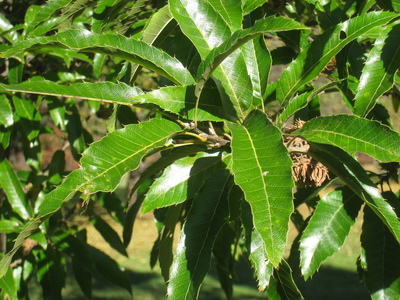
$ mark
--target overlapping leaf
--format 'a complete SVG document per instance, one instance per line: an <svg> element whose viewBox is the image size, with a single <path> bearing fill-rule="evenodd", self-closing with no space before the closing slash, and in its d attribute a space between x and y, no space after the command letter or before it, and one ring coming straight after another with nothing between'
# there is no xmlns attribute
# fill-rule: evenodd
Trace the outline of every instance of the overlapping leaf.
<svg viewBox="0 0 400 300"><path fill-rule="evenodd" d="M279 268L274 270L274 275L271 280L271 283L267 291L268 299L275 300L302 300L304 299L300 291L296 285L293 278L292 271L288 263L284 259Z"/></svg>
<svg viewBox="0 0 400 300"><path fill-rule="evenodd" d="M39 78L34 78L34 80L30 80L19 84L11 85L2 85L6 90L11 91L58 96L65 97L71 97L99 101L116 103L124 105L131 105L132 102L131 98L139 94L143 93L138 87L131 87L121 82L117 84L109 82L87 83L78 83L70 85L63 85L59 84Z"/></svg>
<svg viewBox="0 0 400 300"><path fill-rule="evenodd" d="M176 204L178 204L197 195L206 180L217 170L225 167L221 160L221 153L208 154L204 152L201 152L196 155L182 158L177 161L165 169L164 173L153 183L145 198L143 206L142 213L148 212L154 209Z"/></svg>
<svg viewBox="0 0 400 300"><path fill-rule="evenodd" d="M0 185L2 189L5 193L8 201L13 211L17 214L23 219L29 219L33 214L32 208L27 200L24 192L20 182L15 173L11 164L8 160L4 160L0 162Z"/></svg>
<svg viewBox="0 0 400 300"><path fill-rule="evenodd" d="M308 28L290 19L282 17L267 17L269 18L258 20L253 27L236 31L227 39L223 41L223 43L217 47L213 48L208 54L201 64L198 69L197 78L200 79L206 80L210 77L212 72L232 53L250 40L255 38L263 33L305 29ZM268 73L268 69L264 70Z"/></svg>
<svg viewBox="0 0 400 300"><path fill-rule="evenodd" d="M63 203L71 199L77 194L82 194L86 197L90 194L99 191L111 191L115 189L121 177L127 172L136 169L144 155L149 151L165 144L171 135L180 131L180 127L174 123L161 119L152 119L151 121L127 126L121 130L115 131L99 141L94 143L83 153L81 161L82 167L71 173L63 183L50 193L46 195L45 199L39 208L39 214L37 218L27 223L17 238L11 251L7 253L0 263L0 278L4 275L11 261L13 255L21 246L24 240L32 234L40 225L45 220L57 211L61 207Z"/></svg>
<svg viewBox="0 0 400 300"><path fill-rule="evenodd" d="M245 233L245 237L246 247L249 254L249 258L254 270L257 279L259 291L264 291L270 283L270 279L273 273L273 267L271 263L269 263L265 248L264 242L261 236L254 228L251 209L248 203L246 202L242 204L242 216L241 216Z"/></svg>
<svg viewBox="0 0 400 300"><path fill-rule="evenodd" d="M151 46L144 42L127 38L121 35L113 34L104 34L102 35L83 30L69 30L52 36L32 38L21 42L17 45L1 54L2 57L10 57L17 56L26 51L33 51L36 49L55 48L67 48L76 51L82 51L100 53L106 54L133 62L137 63L164 76L173 82L180 85L193 84L194 80L188 70L184 68L180 62L163 51Z"/></svg>
<svg viewBox="0 0 400 300"><path fill-rule="evenodd" d="M196 299L202 282L210 267L212 246L219 231L225 223L229 215L227 199L224 191L229 178L229 172L226 170L221 170L208 179L196 197L190 210L182 231L178 244L170 275L170 281L168 285L168 295L169 299Z"/></svg>
<svg viewBox="0 0 400 300"><path fill-rule="evenodd" d="M358 196L367 204L388 228L399 243L400 243L400 222L393 208L382 196L375 184L371 180L364 169L361 166L353 157L344 151L331 145L315 144L311 143L312 147L309 151L310 155L311 155L326 166L332 172L345 182L353 191Z"/></svg>
<svg viewBox="0 0 400 300"><path fill-rule="evenodd" d="M362 73L355 97L355 113L364 117L373 108L376 102L382 94L389 90L393 86L395 74L400 67L400 24L389 26L384 30L379 38L375 42L374 46L369 54Z"/></svg>
<svg viewBox="0 0 400 300"><path fill-rule="evenodd" d="M290 102L278 117L278 123L280 124L284 124L294 113L303 108L312 100L325 90L329 88L338 84L338 82L334 81L326 84L309 92L303 93L299 95L294 98Z"/></svg>
<svg viewBox="0 0 400 300"><path fill-rule="evenodd" d="M400 250L400 245L392 236L387 228L371 209L365 208L364 219L361 238L361 245L364 251L363 254L366 266L363 272L365 283L371 295L371 298L375 300L382 299L398 299L400 296L400 258L398 254ZM399 200L394 197L396 202Z"/></svg>
<svg viewBox="0 0 400 300"><path fill-rule="evenodd" d="M7 95L1 94L0 95L0 124L3 125L5 126L3 127L7 127L13 124L14 122L13 114L10 102L6 96Z"/></svg>
<svg viewBox="0 0 400 300"><path fill-rule="evenodd" d="M249 115L242 126L232 124L228 125L232 133L232 171L234 175L236 184L240 186L245 195L245 199L249 202L253 213L253 220L255 228L263 239L268 258L274 266L278 266L285 246L289 217L293 210L292 197L293 182L291 172L292 163L287 154L287 150L283 144L281 133L269 120L265 114L255 109Z"/></svg>
<svg viewBox="0 0 400 300"><path fill-rule="evenodd" d="M304 49L292 63L288 67L282 75L278 83L277 90L277 99L284 107L293 95L303 86L308 82L317 77L322 70L337 53L346 45L360 36L366 33L370 30L384 25L391 20L399 15L395 13L385 12L370 12L348 20L335 26L331 29L326 31L315 39L308 48Z"/></svg>
<svg viewBox="0 0 400 300"><path fill-rule="evenodd" d="M350 153L359 152L365 153L375 158L379 161L383 162L400 161L400 134L377 122L352 115L336 115L317 118L313 119L308 122L300 129L292 134L301 136L309 141L313 142L333 145L341 148Z"/></svg>
<svg viewBox="0 0 400 300"><path fill-rule="evenodd" d="M230 27L223 18L220 12L216 11L209 1L189 0L171 0L170 5L171 13L178 22L183 32L192 42L204 60L212 49L220 45L231 36L231 31ZM252 105L252 86L249 77L246 72L242 72L247 68L241 51L236 51L223 61L214 73L214 76L220 81L237 112L238 116L244 116L244 111Z"/></svg>
<svg viewBox="0 0 400 300"><path fill-rule="evenodd" d="M355 222L358 212L361 207L362 202L358 197L351 193L345 193L345 190L336 190L326 195L320 199L308 225L302 235L300 243L301 262L302 273L306 281L320 267L321 263L336 252L343 244L350 231L351 227Z"/></svg>
<svg viewBox="0 0 400 300"><path fill-rule="evenodd" d="M231 118L224 109L220 101L218 90L214 88L205 88L202 93L198 107L196 108L197 99L194 93L195 86L174 86L172 87L166 87L155 90L142 95L138 95L133 97L131 102L134 103L144 104L146 103L155 104L163 109L174 113L191 120L196 119L199 121L220 121L224 119L229 119Z"/></svg>

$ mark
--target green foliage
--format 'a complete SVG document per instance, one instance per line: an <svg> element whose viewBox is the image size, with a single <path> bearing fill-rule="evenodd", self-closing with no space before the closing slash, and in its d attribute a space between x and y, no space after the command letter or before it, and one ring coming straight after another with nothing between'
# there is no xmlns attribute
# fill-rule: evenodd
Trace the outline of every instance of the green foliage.
<svg viewBox="0 0 400 300"><path fill-rule="evenodd" d="M394 1L325 1L323 5L318 1L215 1L211 0L129 1L56 1L20 7L11 0L0 20L0 63L2 70L0 77L0 233L0 249L7 250L0 263L0 287L3 298L29 299L28 283L34 276L43 288L43 299L60 299L68 260L84 296L90 299L92 295L92 277L96 274L130 292L131 283L128 275L113 258L87 242L86 229L77 225L77 214L86 219L113 249L126 257L137 212L154 214L159 235L150 257L152 266L159 262L169 299L196 299L211 264L215 262L222 288L229 300L233 298L234 264L242 254L250 261L260 292L266 292L270 299L304 299L296 284L296 276L311 277L344 243L357 218L363 218L358 269L373 299L400 299L399 247L400 237L398 171L400 159L400 137L393 113L398 111L400 76L398 3ZM337 95L334 101L343 101L351 113L334 115L322 111L321 93ZM121 196L118 186L131 171L138 177L128 197ZM380 163L381 169L368 172L357 158L358 153L365 153ZM291 221L299 230L290 254L285 255ZM45 138L48 133L62 140L62 146L46 151ZM122 239L108 222L111 218L123 228ZM311 216L298 217L302 207L309 207ZM393 106L380 104L383 97L391 98ZM179 228L178 244L174 249L175 230ZM285 64L282 75L276 70L280 64ZM22 167L14 157L24 157Z"/></svg>

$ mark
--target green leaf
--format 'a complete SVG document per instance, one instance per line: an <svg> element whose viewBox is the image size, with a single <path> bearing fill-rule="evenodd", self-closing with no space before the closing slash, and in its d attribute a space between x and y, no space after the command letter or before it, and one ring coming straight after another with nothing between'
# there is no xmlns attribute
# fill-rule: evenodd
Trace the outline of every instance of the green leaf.
<svg viewBox="0 0 400 300"><path fill-rule="evenodd" d="M40 283L42 287L44 299L61 299L61 291L65 284L65 267L62 262L60 253L54 248L50 244L46 249L42 249L34 251L36 255L37 265L37 278Z"/></svg>
<svg viewBox="0 0 400 300"><path fill-rule="evenodd" d="M99 141L92 144L82 155L81 162L83 171L85 175L85 181L81 187L82 191L85 190L89 193L94 193L98 191L113 191L116 187L122 175L137 168L142 158L151 150L164 145L173 134L181 131L180 127L175 123L162 119L152 119L148 122L143 122L139 124L135 124L127 125L122 129L114 131Z"/></svg>
<svg viewBox="0 0 400 300"><path fill-rule="evenodd" d="M178 205L169 207L164 223L164 227L162 230L161 235L158 246L159 248L159 261L161 272L165 282L169 281L170 268L172 264L174 255L173 251L173 247L175 236L175 232L176 226L180 218L182 211L182 205Z"/></svg>
<svg viewBox="0 0 400 300"><path fill-rule="evenodd" d="M280 261L284 250L290 215L293 211L292 194L293 181L291 173L292 163L283 144L281 131L273 125L265 114L255 109L249 115L242 126L231 124L227 124L232 133L232 171L234 175L236 184L240 186L245 195L245 199L249 202L252 210L254 226L261 236L265 244L267 255L272 264L277 267Z"/></svg>
<svg viewBox="0 0 400 300"><path fill-rule="evenodd" d="M13 212L19 215L22 219L26 220L30 218L33 214L32 208L27 200L21 184L16 174L15 173L11 164L8 160L4 160L0 162L0 179L1 187L5 193L7 197L9 203L12 208Z"/></svg>
<svg viewBox="0 0 400 300"><path fill-rule="evenodd" d="M298 135L311 142L327 144L336 146L350 153L361 152L369 155L382 162L400 161L400 134L381 124L375 121L370 120L353 115L337 115L335 116L330 116L315 118L309 121L300 129L293 132L293 135Z"/></svg>
<svg viewBox="0 0 400 300"><path fill-rule="evenodd" d="M19 232L20 230L20 225L18 221L14 219L3 219L1 220L0 221L0 232L8 234L8 233L12 233Z"/></svg>
<svg viewBox="0 0 400 300"><path fill-rule="evenodd" d="M278 118L278 124L283 124L295 113L301 109L307 106L307 104L320 94L324 92L324 90L325 90L334 86L338 85L338 81L332 81L324 85L309 92L306 92L299 95L293 98L284 109Z"/></svg>
<svg viewBox="0 0 400 300"><path fill-rule="evenodd" d="M229 172L226 170L221 170L208 179L196 197L189 212L180 237L178 243L176 253L170 274L170 281L168 285L168 299L196 299L202 282L210 267L212 248L213 244L218 233L226 221L229 215L227 199L224 190L229 178Z"/></svg>
<svg viewBox="0 0 400 300"><path fill-rule="evenodd" d="M12 126L10 125L14 124L14 118L10 103L10 100L8 100L7 96L3 94L0 94L0 124L5 126L4 127Z"/></svg>
<svg viewBox="0 0 400 300"><path fill-rule="evenodd" d="M308 82L314 79L337 53L346 45L372 29L382 26L399 15L395 13L385 12L369 12L341 23L326 31L315 39L308 47L301 51L297 58L293 61L283 73L278 83L277 90L277 98L281 105L285 106L293 95Z"/></svg>
<svg viewBox="0 0 400 300"><path fill-rule="evenodd" d="M0 278L0 289L12 300L18 300L17 290L16 285L14 281L13 272L11 267L9 267L4 277Z"/></svg>
<svg viewBox="0 0 400 300"><path fill-rule="evenodd" d="M265 3L265 0L242 0L243 11L243 15L245 15L251 12L257 8Z"/></svg>
<svg viewBox="0 0 400 300"><path fill-rule="evenodd" d="M146 213L154 209L178 204L197 195L197 194L207 178L214 175L212 174L217 170L225 167L221 159L221 153L217 153L209 154L204 152L200 152L194 156L189 156L178 160L174 163L166 168L162 175L158 178L155 181L150 188L143 203L142 214Z"/></svg>
<svg viewBox="0 0 400 300"><path fill-rule="evenodd" d="M250 206L248 203L243 201L242 204L242 219L243 225L245 232L245 239L247 251L249 255L250 262L254 270L257 279L259 291L264 291L270 283L270 279L273 273L274 269L272 265L269 261L267 255L264 242L261 235L254 229L253 218Z"/></svg>
<svg viewBox="0 0 400 300"><path fill-rule="evenodd" d="M114 260L104 253L98 249L94 247L87 245L92 258L95 262L98 272L106 279L110 282L125 289L132 295L130 279L128 273L120 268L120 266Z"/></svg>
<svg viewBox="0 0 400 300"><path fill-rule="evenodd" d="M220 45L219 45L211 50L199 66L196 78L199 80L201 78L202 81L207 81L215 69L230 55L236 50L249 41L265 33L293 30L298 29L306 29L308 28L290 19L282 17L270 17L256 21L253 27L245 29L241 29L236 31ZM246 59L246 55L244 55L244 59ZM268 70L265 70L268 74Z"/></svg>
<svg viewBox="0 0 400 300"><path fill-rule="evenodd" d="M371 298L375 300L382 299L398 299L400 296L400 258L398 254L400 251L400 245L382 222L371 209L365 206L364 215L364 219L361 237L361 245L364 251L366 266L362 273L364 277L365 283L371 295ZM398 204L398 199L393 194L395 202Z"/></svg>
<svg viewBox="0 0 400 300"><path fill-rule="evenodd" d="M199 104L196 110L196 106L197 98L194 93L195 87L193 86L172 86L155 90L142 95L133 96L131 103L145 104L146 103L155 104L159 106L163 109L174 113L191 120L195 119L195 113L198 121L220 121L223 119L232 119L224 109L219 99L220 97L218 90L215 88L205 88L201 95Z"/></svg>
<svg viewBox="0 0 400 300"><path fill-rule="evenodd" d="M279 267L279 268L274 270L274 275L271 280L271 283L267 291L268 299L275 300L302 300L304 299L301 294L295 283L292 275L292 271L288 263L283 259Z"/></svg>
<svg viewBox="0 0 400 300"><path fill-rule="evenodd" d="M300 241L301 263L302 274L306 280L314 274L318 269L322 262L339 250L344 243L350 231L351 226L354 225L358 212L363 202L354 194L348 189L332 191L319 200L316 208L306 228L303 233Z"/></svg>
<svg viewBox="0 0 400 300"><path fill-rule="evenodd" d="M23 41L14 47L2 53L1 57L11 57L16 56L26 51L33 51L47 47L52 48L67 48L76 51L91 52L107 54L113 57L118 57L141 65L160 74L175 83L181 85L193 84L194 80L188 70L183 67L181 63L164 52L143 42L128 38L121 35L113 34L104 34L100 35L95 33L84 30L70 30L50 36L33 38Z"/></svg>
<svg viewBox="0 0 400 300"><path fill-rule="evenodd" d="M231 0L226 0L222 1L218 0L207 0L210 4L221 16L224 20L227 25L233 30L237 30L241 28L242 24L242 14L241 1Z"/></svg>
<svg viewBox="0 0 400 300"><path fill-rule="evenodd" d="M104 220L100 216L96 216L93 220L92 223L96 229L101 235L104 239L109 245L111 247L120 253L125 256L129 256L128 255L124 246L119 236L111 226Z"/></svg>
<svg viewBox="0 0 400 300"><path fill-rule="evenodd" d="M192 42L203 60L207 56L212 49L220 45L231 36L231 31L229 26L218 11L210 4L210 1L188 0L183 1L179 0L171 0L170 5L171 13L178 22L182 31ZM248 75L243 71L246 67L243 55L239 50L231 54L228 58L223 61L214 73L214 76L220 81L237 112L239 116L244 116L241 106L248 108L252 103L252 86ZM195 95L200 96L200 89ZM206 83L204 80L202 86Z"/></svg>
<svg viewBox="0 0 400 300"><path fill-rule="evenodd" d="M139 94L144 93L138 88L129 86L121 82L117 84L109 82L85 83L76 83L68 86L55 83L51 81L44 80L41 78L35 78L34 80L30 80L16 85L2 85L6 90L10 91L31 93L64 97L71 97L97 101L116 103L123 105L132 105L132 101L131 98Z"/></svg>
<svg viewBox="0 0 400 300"><path fill-rule="evenodd" d="M351 156L346 152L338 148L328 145L310 143L311 147L308 153L327 167L332 172L341 179L352 189L354 193L358 196L367 204L389 229L399 243L400 243L400 222L396 215L393 208L382 196L375 184L371 180L360 164Z"/></svg>
<svg viewBox="0 0 400 300"><path fill-rule="evenodd" d="M400 45L399 41L400 37L400 24L395 24L397 25L387 27L375 42L374 46L368 55L368 58L365 63L355 97L354 113L365 117L372 109L379 98L393 86L395 74L400 67Z"/></svg>

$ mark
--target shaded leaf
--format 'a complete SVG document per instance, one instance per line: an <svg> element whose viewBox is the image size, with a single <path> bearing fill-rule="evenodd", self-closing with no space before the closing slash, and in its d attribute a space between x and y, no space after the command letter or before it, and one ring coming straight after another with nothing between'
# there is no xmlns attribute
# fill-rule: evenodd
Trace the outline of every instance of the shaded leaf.
<svg viewBox="0 0 400 300"><path fill-rule="evenodd" d="M87 245L92 258L95 262L98 272L106 279L110 282L125 289L132 295L130 279L127 272L121 269L117 262L104 253L98 249L94 247Z"/></svg>
<svg viewBox="0 0 400 300"><path fill-rule="evenodd" d="M338 83L337 81L333 81L326 84L318 88L313 89L312 91L303 93L293 98L284 109L278 118L278 122L279 124L283 124L294 114L301 109L307 106L307 104L315 98L320 94L324 92L324 90L337 85Z"/></svg>
<svg viewBox="0 0 400 300"><path fill-rule="evenodd" d="M400 296L400 257L398 254L400 251L400 245L382 222L369 207L365 207L364 214L364 219L361 237L361 245L364 251L366 265L363 271L364 280L373 300L382 299L398 299ZM398 200L394 195L394 199L398 204Z"/></svg>
<svg viewBox="0 0 400 300"><path fill-rule="evenodd" d="M330 116L315 118L304 124L302 128L292 133L295 135L299 135L309 141L319 143L333 145L343 149L349 153L360 152L367 154L382 162L400 161L400 134L394 131L388 127L383 125L378 122L351 115L337 115L335 116Z"/></svg>
<svg viewBox="0 0 400 300"><path fill-rule="evenodd" d="M19 215L22 219L26 220L30 218L33 214L32 208L27 200L21 184L16 174L15 173L11 164L8 160L4 160L0 162L0 181L1 187L5 193L8 201L13 211L14 212Z"/></svg>
<svg viewBox="0 0 400 300"><path fill-rule="evenodd" d="M0 288L4 294L5 293L11 300L18 300L17 289L14 281L13 272L11 267L9 267L4 277L0 278Z"/></svg>
<svg viewBox="0 0 400 300"><path fill-rule="evenodd" d="M274 266L278 266L285 246L289 219L293 210L292 195L293 180L291 173L292 162L287 154L287 150L283 143L280 131L271 123L266 115L260 111L256 110L249 114L242 126L231 124L227 124L232 133L232 171L234 175L236 184L240 186L245 195L245 199L249 202L252 210L255 229L260 233L265 245L268 258Z"/></svg>
<svg viewBox="0 0 400 300"><path fill-rule="evenodd" d="M316 208L306 228L303 233L300 241L301 263L302 274L306 280L314 274L318 269L322 262L339 250L344 243L350 231L351 226L354 225L358 212L363 202L354 194L350 190L337 190L329 193L319 200Z"/></svg>
<svg viewBox="0 0 400 300"><path fill-rule="evenodd" d="M229 178L229 172L226 170L221 170L208 179L196 197L189 212L180 237L178 243L175 257L171 268L170 277L170 281L168 285L168 295L169 299L195 299L198 295L201 284L210 267L212 247L218 233L226 221L229 215L227 199L224 193L225 187Z"/></svg>
<svg viewBox="0 0 400 300"><path fill-rule="evenodd" d="M398 14L387 12L374 12L366 13L341 23L326 31L315 39L307 48L305 48L283 73L278 83L277 90L277 98L281 105L285 106L293 95L308 82L317 77L322 70L337 53L346 45L372 29L381 27L394 18L398 16Z"/></svg>
<svg viewBox="0 0 400 300"><path fill-rule="evenodd" d="M400 45L399 41L400 37L400 24L395 24L397 25L387 27L375 42L374 46L368 55L368 58L365 63L355 97L354 112L359 115L366 116L374 106L379 97L381 96L393 86L395 74L400 67Z"/></svg>
<svg viewBox="0 0 400 300"><path fill-rule="evenodd" d="M124 246L120 238L113 228L104 220L100 216L96 216L96 217L92 222L92 223L96 229L101 235L108 244L114 249L123 255L128 256L128 255Z"/></svg>
<svg viewBox="0 0 400 300"><path fill-rule="evenodd" d="M274 270L274 275L271 280L271 283L267 291L268 299L275 300L293 300L297 299L301 300L304 299L300 292L295 283L292 275L292 271L288 263L283 259L279 267L279 268Z"/></svg>
<svg viewBox="0 0 400 300"><path fill-rule="evenodd" d="M141 41L127 38L121 35L113 34L105 34L101 35L91 32L83 30L70 30L50 36L33 38L23 41L14 47L2 53L1 57L14 57L26 51L33 51L37 49L43 50L46 46L52 48L67 48L76 51L82 51L100 53L106 54L133 62L137 63L164 76L173 82L183 85L195 83L193 78L187 69L186 70L177 59L173 58L164 52Z"/></svg>

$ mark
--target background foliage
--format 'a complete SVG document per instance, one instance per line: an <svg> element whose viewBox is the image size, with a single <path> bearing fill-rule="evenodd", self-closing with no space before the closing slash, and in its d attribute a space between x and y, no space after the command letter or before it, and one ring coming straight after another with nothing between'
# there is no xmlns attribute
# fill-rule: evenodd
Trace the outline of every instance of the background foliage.
<svg viewBox="0 0 400 300"><path fill-rule="evenodd" d="M140 213L153 212L159 234L150 257L151 266L159 263L170 299L196 299L211 263L215 263L221 285L228 299L232 299L236 260L243 255L251 262L259 289L273 299L303 299L294 280L298 276L308 279L342 246L358 216L363 219L358 271L373 299L398 299L400 295L400 235L398 172L400 157L400 139L398 123L389 113L398 111L400 52L399 2L393 1L194 1L55 0L46 2L3 2L0 26L1 87L0 102L1 249L4 254L0 263L0 287L4 296L13 299L29 299L28 284L35 276L42 286L44 299L60 299L69 261L83 294L92 298L92 275L97 274L131 292L130 278L112 258L87 242L87 230L76 221L79 216L85 216L113 249L126 256L136 216ZM322 93L337 93L337 100L346 104L349 114L328 115L321 110L320 101ZM57 135L63 142L50 158L43 155L48 132ZM366 171L357 158L363 152L380 163L378 169ZM127 195L113 193L131 170L134 177ZM99 207L124 228L122 239L99 212ZM290 222L298 232L289 254L285 256ZM17 165L17 156L22 154L23 166ZM380 102L387 98L391 101L389 106Z"/></svg>

